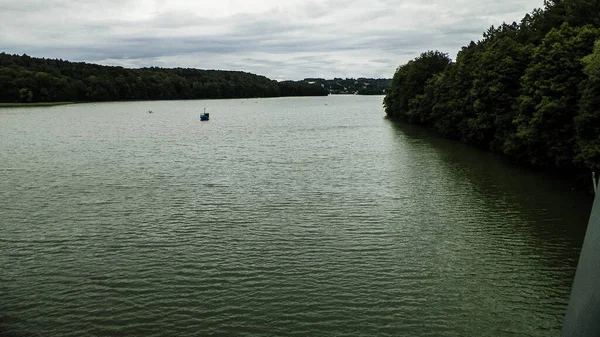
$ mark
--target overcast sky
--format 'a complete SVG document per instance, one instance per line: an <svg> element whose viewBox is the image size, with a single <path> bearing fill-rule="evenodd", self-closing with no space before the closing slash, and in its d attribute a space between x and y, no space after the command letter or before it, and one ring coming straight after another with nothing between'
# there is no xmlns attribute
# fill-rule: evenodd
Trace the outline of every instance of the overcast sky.
<svg viewBox="0 0 600 337"><path fill-rule="evenodd" d="M478 39L489 26L519 20L528 12L543 5L543 0L362 0L324 0L320 1L298 0L75 0L0 0L0 50L8 53L132 67L156 66L165 67L190 67L208 69L240 70L264 75L273 79L302 79L308 77L392 77L396 67L429 49L447 52L454 58L460 47Z"/></svg>

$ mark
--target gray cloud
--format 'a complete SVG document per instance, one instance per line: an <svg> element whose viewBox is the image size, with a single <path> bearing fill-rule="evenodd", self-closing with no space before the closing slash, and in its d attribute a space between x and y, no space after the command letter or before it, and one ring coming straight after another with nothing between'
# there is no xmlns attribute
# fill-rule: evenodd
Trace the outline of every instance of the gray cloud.
<svg viewBox="0 0 600 337"><path fill-rule="evenodd" d="M456 0L451 3L440 0L374 0L370 1L344 0L308 1L294 0L284 3L272 0L251 3L238 0L204 1L194 4L181 0L110 0L101 2L86 0L74 3L66 0L41 1L37 0L0 0L0 51L37 56L133 67L153 66L225 69L249 71L277 79L300 79L306 77L390 77L398 65L429 49L437 49L455 56L460 47L478 39L489 26L519 20L525 13L542 4L541 0L508 0L501 2L486 0Z"/></svg>

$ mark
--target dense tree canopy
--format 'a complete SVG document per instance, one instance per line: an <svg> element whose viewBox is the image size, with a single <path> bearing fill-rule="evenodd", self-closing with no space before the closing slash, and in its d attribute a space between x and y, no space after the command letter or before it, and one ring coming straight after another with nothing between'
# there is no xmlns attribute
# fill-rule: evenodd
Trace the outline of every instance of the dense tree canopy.
<svg viewBox="0 0 600 337"><path fill-rule="evenodd" d="M325 93L329 93L329 91L324 88L320 85L315 83L310 83L303 81L282 81L277 84L279 84L280 92L281 96L321 96Z"/></svg>
<svg viewBox="0 0 600 337"><path fill-rule="evenodd" d="M544 8L535 10L523 18L520 23L504 24L491 28L483 34L483 38L462 48L453 63L441 52L427 52L397 69L390 90L383 101L388 117L427 126L448 137L494 151L504 153L517 160L536 167L576 170L600 170L600 0L556 0L544 2Z"/></svg>
<svg viewBox="0 0 600 337"><path fill-rule="evenodd" d="M398 118L402 118L410 122L423 122L424 118L419 113L421 106L424 102L425 83L434 75L444 70L450 62L449 57L445 54L435 51L429 51L405 65L399 67L394 75L390 91L384 100L384 104L392 117Z"/></svg>
<svg viewBox="0 0 600 337"><path fill-rule="evenodd" d="M265 77L238 71L199 70L178 68L174 69L153 68L132 69L30 57L0 53L0 102L36 102L134 100L225 98L274 97L284 95L327 95L328 91L318 85L311 85L305 82L297 82L280 84ZM291 85L297 90L288 90Z"/></svg>

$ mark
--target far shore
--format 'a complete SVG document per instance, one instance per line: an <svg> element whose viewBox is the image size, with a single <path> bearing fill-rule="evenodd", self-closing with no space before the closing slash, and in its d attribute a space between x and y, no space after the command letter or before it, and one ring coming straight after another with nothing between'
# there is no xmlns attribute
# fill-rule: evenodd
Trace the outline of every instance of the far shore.
<svg viewBox="0 0 600 337"><path fill-rule="evenodd" d="M0 108L19 107L41 107L54 106L63 105L74 104L74 102L38 102L36 103L0 103Z"/></svg>

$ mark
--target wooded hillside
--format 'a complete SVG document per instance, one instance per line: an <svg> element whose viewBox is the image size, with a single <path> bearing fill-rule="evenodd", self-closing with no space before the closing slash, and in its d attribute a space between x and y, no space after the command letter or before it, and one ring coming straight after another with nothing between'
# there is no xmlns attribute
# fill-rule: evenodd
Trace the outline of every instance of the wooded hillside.
<svg viewBox="0 0 600 337"><path fill-rule="evenodd" d="M147 100L266 97L316 95L328 95L328 91L320 86L309 84L303 81L278 83L266 77L238 71L203 70L179 68L171 69L159 68L125 69L127 68L31 57L24 55L11 55L0 52L0 102L31 102L84 101Z"/></svg>

